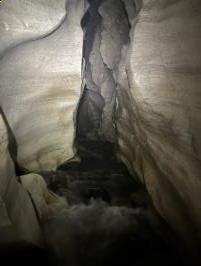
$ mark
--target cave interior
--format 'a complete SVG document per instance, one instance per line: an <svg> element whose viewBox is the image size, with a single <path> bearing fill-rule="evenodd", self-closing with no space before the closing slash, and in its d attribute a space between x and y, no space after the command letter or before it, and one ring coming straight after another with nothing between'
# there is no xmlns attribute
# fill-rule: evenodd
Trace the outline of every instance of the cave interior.
<svg viewBox="0 0 201 266"><path fill-rule="evenodd" d="M130 169L129 165L118 156L118 126L117 117L121 110L121 91L119 87L125 85L121 78L121 67L124 63L126 51L129 51L132 36L131 31L137 22L135 18L140 11L140 1L108 0L83 0L84 6L84 14L79 21L79 25L83 35L81 63L81 79L80 94L76 108L73 113L73 156L59 163L55 169L51 169L43 167L32 171L18 160L18 141L15 131L7 118L7 110L2 107L0 112L6 127L8 135L8 150L14 164L17 181L22 184L25 176L33 173L42 177L49 192L65 202L62 210L56 211L51 218L43 219L33 196L29 190L29 196L32 202L36 216L42 232L43 244L40 246L24 240L9 241L5 243L0 243L0 257L10 265L10 263L19 263L23 265L35 265L40 263L44 265L94 266L111 265L121 266L138 265L193 265L191 254L179 235L158 211L154 204L149 192L144 184L144 177L134 168ZM63 23L51 33L40 38L47 43L56 32L66 33L62 29L65 19ZM14 49L29 45L29 40L8 49L8 53ZM71 47L71 53L72 61L75 48ZM38 42L39 38L35 38L33 42ZM73 1L68 1L70 8ZM131 111L130 116L135 120ZM130 133L125 131L128 137ZM61 48L56 46L56 50ZM64 101L68 101L67 97Z"/></svg>

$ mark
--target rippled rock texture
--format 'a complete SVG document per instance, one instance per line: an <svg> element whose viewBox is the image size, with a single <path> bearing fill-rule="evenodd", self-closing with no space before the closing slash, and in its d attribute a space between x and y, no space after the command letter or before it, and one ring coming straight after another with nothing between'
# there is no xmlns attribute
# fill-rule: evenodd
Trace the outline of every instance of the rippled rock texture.
<svg viewBox="0 0 201 266"><path fill-rule="evenodd" d="M136 1L138 13L137 20L133 21L129 51L122 50L127 58L123 55L121 64L119 65L118 98L118 107L117 122L120 158L126 163L131 172L135 169L148 190L158 211L188 242L201 241L201 214L200 210L201 176L200 156L201 130L200 124L201 98L200 86L201 82L201 55L200 51L201 43L201 4L199 0L192 1L188 0L180 1L162 1L146 0Z"/></svg>
<svg viewBox="0 0 201 266"><path fill-rule="evenodd" d="M32 204L31 200L29 196L25 190L18 181L15 175L15 168L12 159L10 155L10 146L9 142L12 142L11 136L8 134L9 130L4 119L2 112L0 114L0 160L1 164L0 175L0 244L7 242L19 240L25 240L30 242L40 244L42 239L41 236L41 232L34 208Z"/></svg>
<svg viewBox="0 0 201 266"><path fill-rule="evenodd" d="M47 169L53 169L65 160L73 157L74 123L74 115L80 97L83 32L80 25L80 21L84 11L84 5L83 1L67 1L66 6L66 12L60 8L65 4L60 0L55 12L55 1L36 1L36 3L31 1L18 1L18 5L14 5L12 1L5 1L1 6L3 28L1 33L3 37L5 32L10 34L10 39L14 35L12 41L10 40L7 49L1 54L0 67L0 103L13 133L16 139L18 150L18 161L20 165L30 170ZM30 25L31 33L27 32L26 25ZM7 12L11 12L13 15L5 17ZM38 25L33 25L36 18ZM16 27L20 33L17 36ZM54 13L53 19L50 13ZM35 36L28 39L30 35ZM27 7L21 12L24 6ZM20 25L16 25L17 21ZM41 27L37 28L41 23ZM13 4L15 7L13 11ZM34 20L31 19L33 15Z"/></svg>
<svg viewBox="0 0 201 266"><path fill-rule="evenodd" d="M63 161L73 156L74 124L74 115L80 95L83 34L80 22L84 9L83 1L44 1L15 1L9 0L0 2L0 108L0 193L0 229L1 241L24 240L40 244L42 237L39 222L33 202L26 190L29 190L30 186L33 191L37 191L38 183L29 179L31 176L24 176L25 190L15 175L19 173L19 166L25 168L30 171L42 169L53 169ZM36 206L39 196L46 198L47 192L34 198Z"/></svg>

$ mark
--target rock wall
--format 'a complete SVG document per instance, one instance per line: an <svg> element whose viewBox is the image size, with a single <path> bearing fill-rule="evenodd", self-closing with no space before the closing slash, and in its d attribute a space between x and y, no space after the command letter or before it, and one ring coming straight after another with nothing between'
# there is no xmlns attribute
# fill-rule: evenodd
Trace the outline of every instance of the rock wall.
<svg viewBox="0 0 201 266"><path fill-rule="evenodd" d="M200 206L201 184L201 156L200 152L201 138L200 114L201 108L201 91L200 87L201 81L201 55L200 51L201 43L201 4L199 0L176 0L172 1L166 0L161 1L155 0L136 1L137 15L136 19L130 20L132 27L130 34L130 47L122 49L122 57L119 68L117 92L118 96L117 127L119 147L119 156L126 164L131 172L137 171L141 181L145 184L153 200L155 206L159 212L188 243L201 243L201 215Z"/></svg>
<svg viewBox="0 0 201 266"><path fill-rule="evenodd" d="M13 162L10 155L8 147L9 145L8 129L2 113L1 111L0 116L0 160L1 164L0 173L0 243L8 242L10 241L25 240L37 244L42 244L42 236L38 220L37 220L35 211L30 198L28 194L18 181L15 175L15 171Z"/></svg>
<svg viewBox="0 0 201 266"><path fill-rule="evenodd" d="M33 174L33 179L29 175L22 178L25 190L16 176L16 170L19 165L31 171L38 171L42 169L53 169L63 161L73 156L74 127L74 115L80 95L83 33L79 22L83 12L83 1L54 1L48 0L26 1L22 0L18 1L7 0L0 3L0 34L1 38L0 45L0 242L25 240L39 245L43 242L40 225L36 213L36 208L41 219L47 214L51 213L58 208L57 198L48 193ZM35 208L32 200L35 200ZM38 210L40 204L41 209Z"/></svg>
<svg viewBox="0 0 201 266"><path fill-rule="evenodd" d="M35 1L31 0L7 0L0 2L0 28L1 38L0 53L1 53L8 49L32 38L36 38L43 34L53 31L51 30L57 26L64 17L66 12L65 9L65 0L57 0L57 2L50 0L39 0Z"/></svg>
<svg viewBox="0 0 201 266"><path fill-rule="evenodd" d="M84 16L81 23L84 32L83 53L83 95L79 105L78 120L78 139L82 137L98 140L105 140L116 144L115 109L116 111L116 83L118 72L118 67L121 57L121 49L128 43L129 37L129 21L128 16L131 20L135 14L135 9L132 1L110 0L88 0L84 2L87 3Z"/></svg>
<svg viewBox="0 0 201 266"><path fill-rule="evenodd" d="M13 133L16 139L18 150L18 161L20 165L32 171L46 169L53 169L61 163L74 155L73 151L74 131L74 116L80 96L81 80L81 66L82 56L83 34L80 21L84 11L84 3L80 0L70 0L66 2L66 15L63 1L59 1L58 5L53 1L42 1L17 1L17 6L11 0L1 4L1 21L4 25L0 30L4 41L2 45L3 51L0 56L0 103ZM3 35L7 29L9 36L7 43ZM26 24L30 32L26 32ZM10 12L12 16L6 16ZM38 20L35 26L34 20ZM20 33L16 33L16 27ZM53 17L50 16L54 13Z"/></svg>

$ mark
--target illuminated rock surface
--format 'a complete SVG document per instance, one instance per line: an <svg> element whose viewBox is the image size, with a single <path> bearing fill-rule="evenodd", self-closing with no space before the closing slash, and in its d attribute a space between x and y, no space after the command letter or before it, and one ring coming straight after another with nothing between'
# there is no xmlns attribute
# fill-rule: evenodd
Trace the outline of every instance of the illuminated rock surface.
<svg viewBox="0 0 201 266"><path fill-rule="evenodd" d="M125 64L124 57L119 67L118 102L118 109L117 122L120 158L126 163L131 172L136 171L148 190L158 211L188 242L194 243L201 240L201 223L200 198L201 188L200 143L201 129L200 125L201 97L200 85L201 81L201 55L200 51L201 43L201 5L199 0L193 1L188 0L182 1L165 1L144 0L136 22L131 32L131 43L128 51L124 51L127 57L126 71L122 70Z"/></svg>
<svg viewBox="0 0 201 266"><path fill-rule="evenodd" d="M37 39L33 40L29 40L6 51L2 56L0 62L0 103L10 126L15 136L18 148L18 161L20 165L30 170L49 169L53 169L65 160L70 158L74 155L73 151L74 129L74 117L77 105L80 97L81 79L81 67L82 53L83 35L80 23L83 11L83 1L69 1L67 5L67 14L64 20L62 19L56 29L48 34L44 35L38 33ZM27 12L32 12L31 7ZM47 6L47 14L50 7ZM19 5L18 13L21 10ZM62 18L62 12L59 17Z"/></svg>
<svg viewBox="0 0 201 266"><path fill-rule="evenodd" d="M25 240L39 244L42 238L34 207L28 194L17 180L13 162L18 161L21 166L30 170L53 169L63 161L73 156L74 123L73 118L80 95L81 79L81 68L83 35L80 23L83 11L83 1L68 1L67 10L67 16L64 1L5 1L0 4L0 33L1 37L0 52L0 105L2 109L1 113L0 130L1 137L0 190L1 241L18 240ZM12 142L8 143L7 139L12 137Z"/></svg>
<svg viewBox="0 0 201 266"><path fill-rule="evenodd" d="M0 117L0 159L1 163L0 178L0 238L0 244L6 242L14 241L19 240L25 240L30 242L39 244L42 240L41 235L41 230L30 198L28 194L18 181L15 175L15 171L13 163L8 150L8 137L6 125L1 112Z"/></svg>
<svg viewBox="0 0 201 266"><path fill-rule="evenodd" d="M65 0L57 0L57 2L50 0L39 0L35 1L17 0L8 0L0 2L0 26L1 38L0 53L4 52L6 49L10 48L19 44L23 41L29 40L31 38L37 38L41 35L52 31L65 15Z"/></svg>

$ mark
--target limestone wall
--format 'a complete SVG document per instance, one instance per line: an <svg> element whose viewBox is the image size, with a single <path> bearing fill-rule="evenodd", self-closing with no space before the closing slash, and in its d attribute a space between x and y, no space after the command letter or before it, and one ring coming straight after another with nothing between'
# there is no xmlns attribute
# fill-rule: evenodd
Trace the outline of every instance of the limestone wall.
<svg viewBox="0 0 201 266"><path fill-rule="evenodd" d="M0 243L6 242L10 241L23 240L29 241L36 244L42 244L42 237L40 227L30 198L28 194L18 181L15 175L14 166L8 148L8 134L6 125L3 119L2 114L0 114L0 160L1 164L0 173Z"/></svg>
<svg viewBox="0 0 201 266"><path fill-rule="evenodd" d="M74 116L80 96L81 86L81 66L82 54L83 34L80 23L83 11L83 1L74 1L68 0L66 6L66 13L65 17L65 8L61 9L62 0L54 13L55 1L38 1L36 6L36 1L18 1L18 5L13 9L13 4L10 0L7 4L3 2L1 11L4 16L0 14L3 23L8 25L9 38L16 34L16 26L19 32L17 37L14 36L12 45L7 43L7 47L0 56L0 103L16 140L18 148L18 160L20 165L30 170L49 169L53 169L61 163L74 155L73 149L74 133ZM34 37L24 40L24 36L28 36L24 29L25 25L31 23L31 27ZM35 19L40 26L36 36L36 26L34 24ZM5 26L0 31L4 41ZM14 12L11 17L6 15L6 12ZM19 22L18 28L14 18ZM55 14L51 18L51 13ZM46 28L46 34L43 32ZM27 7L23 10L24 5ZM41 16L44 12L45 16Z"/></svg>
<svg viewBox="0 0 201 266"><path fill-rule="evenodd" d="M137 171L140 178L147 188L159 213L189 242L201 241L201 215L200 206L201 184L201 148L201 126L200 122L201 116L201 55L200 51L201 43L201 4L199 0L181 0L171 1L146 0L137 2L139 11L136 19L132 21L131 40L130 46L122 51L122 59L119 66L117 123L119 143L119 156L127 165L131 172Z"/></svg>

